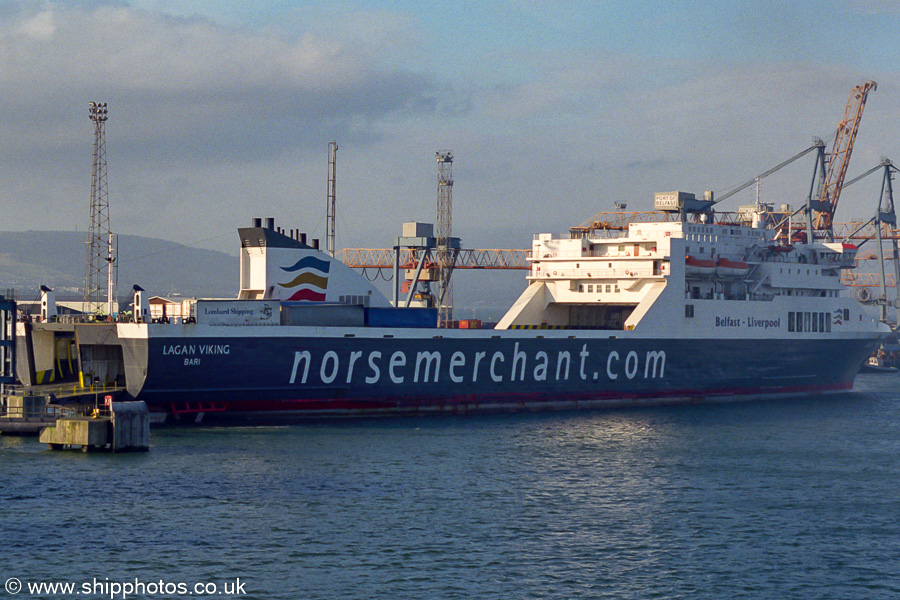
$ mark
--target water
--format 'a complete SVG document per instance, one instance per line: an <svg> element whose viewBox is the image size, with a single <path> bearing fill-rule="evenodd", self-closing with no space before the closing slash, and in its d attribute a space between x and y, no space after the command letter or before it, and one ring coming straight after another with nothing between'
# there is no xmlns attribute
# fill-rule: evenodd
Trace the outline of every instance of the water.
<svg viewBox="0 0 900 600"><path fill-rule="evenodd" d="M13 576L24 582L87 582L96 587L77 597L110 597L109 582L212 583L221 592L239 577L243 587L219 598L363 599L524 598L853 598L898 598L900 589L900 379L897 375L860 375L855 393L799 400L608 411L425 419L412 418L264 427L153 430L151 452L132 456L50 452L33 438L0 438L0 541L0 584ZM177 597L144 592L126 597ZM16 597L39 597L25 589Z"/></svg>

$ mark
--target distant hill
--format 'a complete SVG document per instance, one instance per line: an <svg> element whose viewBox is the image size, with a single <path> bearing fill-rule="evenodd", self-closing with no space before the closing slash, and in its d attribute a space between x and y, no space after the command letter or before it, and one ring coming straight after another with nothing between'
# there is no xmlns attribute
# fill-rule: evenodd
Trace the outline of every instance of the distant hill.
<svg viewBox="0 0 900 600"><path fill-rule="evenodd" d="M187 247L170 241L121 234L118 239L118 280L116 294L119 299L127 301L134 284L139 284L151 295L167 296L233 298L237 296L239 284L239 258L222 252ZM0 232L0 295L7 289L15 289L20 301L38 300L40 284L46 285L56 291L58 300L81 298L85 268L85 234L80 232L61 232L28 231L24 232ZM521 271L469 270L456 270L454 281L457 318L478 318L496 321L516 299L527 283ZM391 283L382 280L374 282L388 299L391 295Z"/></svg>
<svg viewBox="0 0 900 600"><path fill-rule="evenodd" d="M152 295L182 295L188 297L237 297L239 282L239 258L221 252L188 247L169 241L121 234L118 238L118 274L117 295L128 295L133 284L139 284ZM17 290L20 298L29 299L37 295L39 286L44 284L55 290L59 298L80 296L84 281L86 253L84 232L66 232L26 231L22 232L0 232L0 291L12 288Z"/></svg>

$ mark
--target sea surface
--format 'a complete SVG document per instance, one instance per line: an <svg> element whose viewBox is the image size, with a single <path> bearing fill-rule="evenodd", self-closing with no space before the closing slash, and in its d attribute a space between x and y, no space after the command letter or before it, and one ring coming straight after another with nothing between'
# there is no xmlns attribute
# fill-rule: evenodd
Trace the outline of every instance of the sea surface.
<svg viewBox="0 0 900 600"><path fill-rule="evenodd" d="M149 453L115 455L49 451L34 438L0 438L0 597L126 598L445 599L517 598L852 599L900 599L900 375L860 375L855 392L804 399L600 411L432 418L401 418L261 426L152 429ZM35 593L39 582L74 583L78 593ZM2 587L12 577L23 586L17 595ZM166 593L183 583L189 593Z"/></svg>

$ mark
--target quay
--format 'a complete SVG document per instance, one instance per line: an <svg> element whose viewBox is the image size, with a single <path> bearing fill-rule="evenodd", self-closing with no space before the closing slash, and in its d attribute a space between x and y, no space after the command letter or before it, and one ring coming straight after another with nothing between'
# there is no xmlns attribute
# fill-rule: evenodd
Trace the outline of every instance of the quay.
<svg viewBox="0 0 900 600"><path fill-rule="evenodd" d="M114 385L91 385L83 388L77 384L68 383L31 386L22 386L0 385L0 435L38 435L42 428L56 424L57 419L75 414L89 413L96 409L110 404L122 396L124 388ZM78 405L69 409L68 404Z"/></svg>
<svg viewBox="0 0 900 600"><path fill-rule="evenodd" d="M83 451L106 450L113 452L149 451L149 412L144 401L112 403L107 409L97 411L89 416L74 416L57 419L54 425L44 428L40 434L40 442L48 444L51 449L55 450L79 448Z"/></svg>
<svg viewBox="0 0 900 600"><path fill-rule="evenodd" d="M42 386L43 390L21 388L12 390L19 393L10 394L9 386L2 386L7 388L0 404L0 433L8 435L39 435L40 442L48 444L54 450L79 448L83 451L106 450L114 452L145 451L149 450L149 412L144 402L113 402L123 390L103 390L98 388L68 389L68 395L61 396L67 401L77 403L70 406L50 402L58 399L54 392L65 394L61 386Z"/></svg>

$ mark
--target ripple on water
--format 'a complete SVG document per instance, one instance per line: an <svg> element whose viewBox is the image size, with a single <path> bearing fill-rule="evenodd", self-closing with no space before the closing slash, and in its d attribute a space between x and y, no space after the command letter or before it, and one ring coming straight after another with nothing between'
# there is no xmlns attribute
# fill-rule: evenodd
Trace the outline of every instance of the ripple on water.
<svg viewBox="0 0 900 600"><path fill-rule="evenodd" d="M892 549L900 548L900 409L894 381L859 378L864 392L796 401L572 413L433 419L395 419L255 428L154 430L151 452L132 456L48 452L33 440L0 438L5 482L0 488L5 563L12 573L53 580L114 577L195 581L243 578L250 598L538 598L606 597L625 598L890 598L899 595L900 566Z"/></svg>

